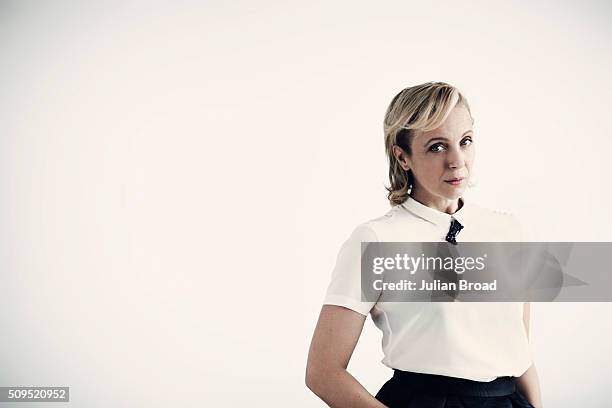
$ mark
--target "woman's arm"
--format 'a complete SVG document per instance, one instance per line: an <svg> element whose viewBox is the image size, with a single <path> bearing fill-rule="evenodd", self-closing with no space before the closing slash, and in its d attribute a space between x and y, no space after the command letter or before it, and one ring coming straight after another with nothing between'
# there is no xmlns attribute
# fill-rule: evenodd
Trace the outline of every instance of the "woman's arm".
<svg viewBox="0 0 612 408"><path fill-rule="evenodd" d="M534 362L530 367L523 375L519 377L517 385L519 390L532 405L536 408L542 408L540 385L536 368ZM530 303L526 303L524 303L523 314L523 319L526 332L529 338L530 316Z"/></svg>
<svg viewBox="0 0 612 408"><path fill-rule="evenodd" d="M385 408L386 406L374 398L346 369L363 328L366 316L346 308L332 305L323 305L310 347L306 371L306 385L329 406L333 408L351 407L356 408Z"/></svg>

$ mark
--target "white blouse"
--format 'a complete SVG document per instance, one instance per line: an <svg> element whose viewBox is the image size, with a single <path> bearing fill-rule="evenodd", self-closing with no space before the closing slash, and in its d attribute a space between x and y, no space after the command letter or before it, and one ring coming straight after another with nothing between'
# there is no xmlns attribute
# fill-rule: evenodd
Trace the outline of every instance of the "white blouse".
<svg viewBox="0 0 612 408"><path fill-rule="evenodd" d="M453 215L438 211L409 198L404 204L393 207L385 215L358 225L347 241L341 247L324 300L324 304L343 306L364 315L370 314L375 324L382 332L383 364L399 370L464 378L477 381L491 381L500 376L521 376L530 366L532 361L530 344L523 324L523 303L503 302L362 302L360 272L361 242L433 242L444 241L453 217L464 226L457 236L457 242L496 242L521 241L520 228L514 217L508 214L484 209L462 199L464 205Z"/></svg>

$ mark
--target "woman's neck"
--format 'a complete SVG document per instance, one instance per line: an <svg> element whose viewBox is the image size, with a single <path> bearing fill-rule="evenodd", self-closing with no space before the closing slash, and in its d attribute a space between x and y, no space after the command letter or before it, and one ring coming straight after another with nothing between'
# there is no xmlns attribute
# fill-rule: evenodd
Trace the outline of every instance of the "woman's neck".
<svg viewBox="0 0 612 408"><path fill-rule="evenodd" d="M418 190L411 192L410 196L415 200L426 206L451 215L457 212L462 207L463 203L460 198L453 200L449 200L441 197L437 197L429 194L425 194L421 193Z"/></svg>

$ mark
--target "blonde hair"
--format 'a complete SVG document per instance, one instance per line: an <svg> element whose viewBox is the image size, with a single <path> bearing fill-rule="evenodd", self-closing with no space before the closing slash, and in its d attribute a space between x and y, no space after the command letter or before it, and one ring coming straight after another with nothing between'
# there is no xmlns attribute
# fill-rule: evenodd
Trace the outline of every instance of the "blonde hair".
<svg viewBox="0 0 612 408"><path fill-rule="evenodd" d="M389 174L390 186L386 188L388 192L388 198L392 206L401 204L407 200L414 178L410 170L406 171L400 165L393 153L393 146L397 145L410 155L410 140L415 131L428 131L438 128L446 119L452 109L459 104L464 105L471 114L467 100L458 89L446 83L440 82L430 82L406 88L393 98L386 112L384 120L385 147L389 163Z"/></svg>

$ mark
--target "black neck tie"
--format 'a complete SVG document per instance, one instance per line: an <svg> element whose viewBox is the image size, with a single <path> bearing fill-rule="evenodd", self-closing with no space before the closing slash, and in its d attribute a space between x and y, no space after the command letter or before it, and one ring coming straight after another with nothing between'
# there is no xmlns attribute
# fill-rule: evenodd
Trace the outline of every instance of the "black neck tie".
<svg viewBox="0 0 612 408"><path fill-rule="evenodd" d="M446 241L452 244L457 245L456 237L459 232L464 228L457 220L453 218L448 232L446 236Z"/></svg>

